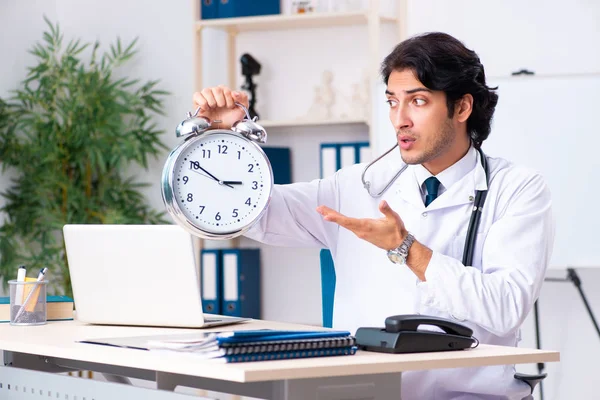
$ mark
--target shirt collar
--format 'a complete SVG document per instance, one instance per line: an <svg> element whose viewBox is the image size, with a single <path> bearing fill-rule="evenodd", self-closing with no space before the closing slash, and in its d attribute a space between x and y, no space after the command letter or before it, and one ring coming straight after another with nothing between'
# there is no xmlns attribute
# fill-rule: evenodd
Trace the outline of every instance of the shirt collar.
<svg viewBox="0 0 600 400"><path fill-rule="evenodd" d="M462 179L466 175L476 167L477 163L477 151L472 145L465 155L458 161L435 176L440 182L443 188L447 190L454 184ZM414 173L420 188L423 188L425 180L433 175L422 165L413 165Z"/></svg>

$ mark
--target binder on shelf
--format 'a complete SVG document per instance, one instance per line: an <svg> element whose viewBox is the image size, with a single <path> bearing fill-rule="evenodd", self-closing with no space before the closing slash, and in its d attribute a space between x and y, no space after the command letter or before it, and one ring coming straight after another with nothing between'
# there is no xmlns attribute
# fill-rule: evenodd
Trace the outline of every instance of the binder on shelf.
<svg viewBox="0 0 600 400"><path fill-rule="evenodd" d="M321 178L325 178L330 176L334 174L339 168L339 149L337 144L333 143L322 143L320 147L320 160Z"/></svg>
<svg viewBox="0 0 600 400"><path fill-rule="evenodd" d="M360 142L362 143L357 143L358 149L357 151L358 155L358 163L367 163L371 161L372 161L372 154L370 144L369 142Z"/></svg>
<svg viewBox="0 0 600 400"><path fill-rule="evenodd" d="M260 257L260 249L222 249L223 293L221 307L221 315L251 318L259 319L261 310Z"/></svg>
<svg viewBox="0 0 600 400"><path fill-rule="evenodd" d="M280 14L280 0L263 0L259 1L239 0L213 0L218 3L218 18L227 18L252 16L269 15Z"/></svg>
<svg viewBox="0 0 600 400"><path fill-rule="evenodd" d="M276 147L264 146L262 148L269 160L272 166L275 184L288 184L292 183L291 162L291 153L290 148L284 147Z"/></svg>
<svg viewBox="0 0 600 400"><path fill-rule="evenodd" d="M210 314L221 314L222 312L221 306L222 298L222 269L221 250L217 249L202 249L201 254L201 287L203 311Z"/></svg>
<svg viewBox="0 0 600 400"><path fill-rule="evenodd" d="M200 7L201 13L200 18L204 20L207 19L213 19L218 18L218 4L220 0L197 0L201 2Z"/></svg>
<svg viewBox="0 0 600 400"><path fill-rule="evenodd" d="M370 145L369 142L352 142L348 143L323 143L320 145L321 179L332 175L338 170L358 163L369 162L371 157Z"/></svg>

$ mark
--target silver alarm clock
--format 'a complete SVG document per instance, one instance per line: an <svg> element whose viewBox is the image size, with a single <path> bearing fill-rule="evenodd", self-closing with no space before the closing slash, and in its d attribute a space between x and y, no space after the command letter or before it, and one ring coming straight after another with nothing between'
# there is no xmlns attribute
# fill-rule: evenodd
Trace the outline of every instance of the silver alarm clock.
<svg viewBox="0 0 600 400"><path fill-rule="evenodd" d="M273 174L270 162L258 143L266 143L267 134L263 127L250 118L248 111L241 103L234 103L245 111L246 118L237 122L229 129L211 129L211 121L202 116L198 116L199 108L193 114L188 112L187 118L177 126L176 135L184 140L170 154L163 168L161 189L164 202L167 210L176 223L195 236L206 239L231 239L243 234L253 226L264 214L269 204L273 187Z"/></svg>

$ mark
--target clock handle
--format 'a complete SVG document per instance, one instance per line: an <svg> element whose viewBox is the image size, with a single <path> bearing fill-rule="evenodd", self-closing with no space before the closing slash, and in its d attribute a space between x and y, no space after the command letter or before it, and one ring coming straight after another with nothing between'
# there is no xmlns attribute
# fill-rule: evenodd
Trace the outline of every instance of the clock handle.
<svg viewBox="0 0 600 400"><path fill-rule="evenodd" d="M247 109L242 103L235 102L236 105L243 109L246 114L246 118L242 120L235 122L232 126L232 130L243 135L245 137L251 140L261 143L266 143L267 138L267 134L264 128L255 122L259 119L257 117L251 118Z"/></svg>

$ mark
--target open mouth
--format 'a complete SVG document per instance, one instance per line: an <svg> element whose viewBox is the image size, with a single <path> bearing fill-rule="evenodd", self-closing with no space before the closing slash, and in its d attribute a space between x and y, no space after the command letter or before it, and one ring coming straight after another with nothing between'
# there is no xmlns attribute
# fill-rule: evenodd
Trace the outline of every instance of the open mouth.
<svg viewBox="0 0 600 400"><path fill-rule="evenodd" d="M399 137L399 142L398 140L399 145L402 149L407 150L411 148L414 144L416 140L417 139L415 139L408 137Z"/></svg>

